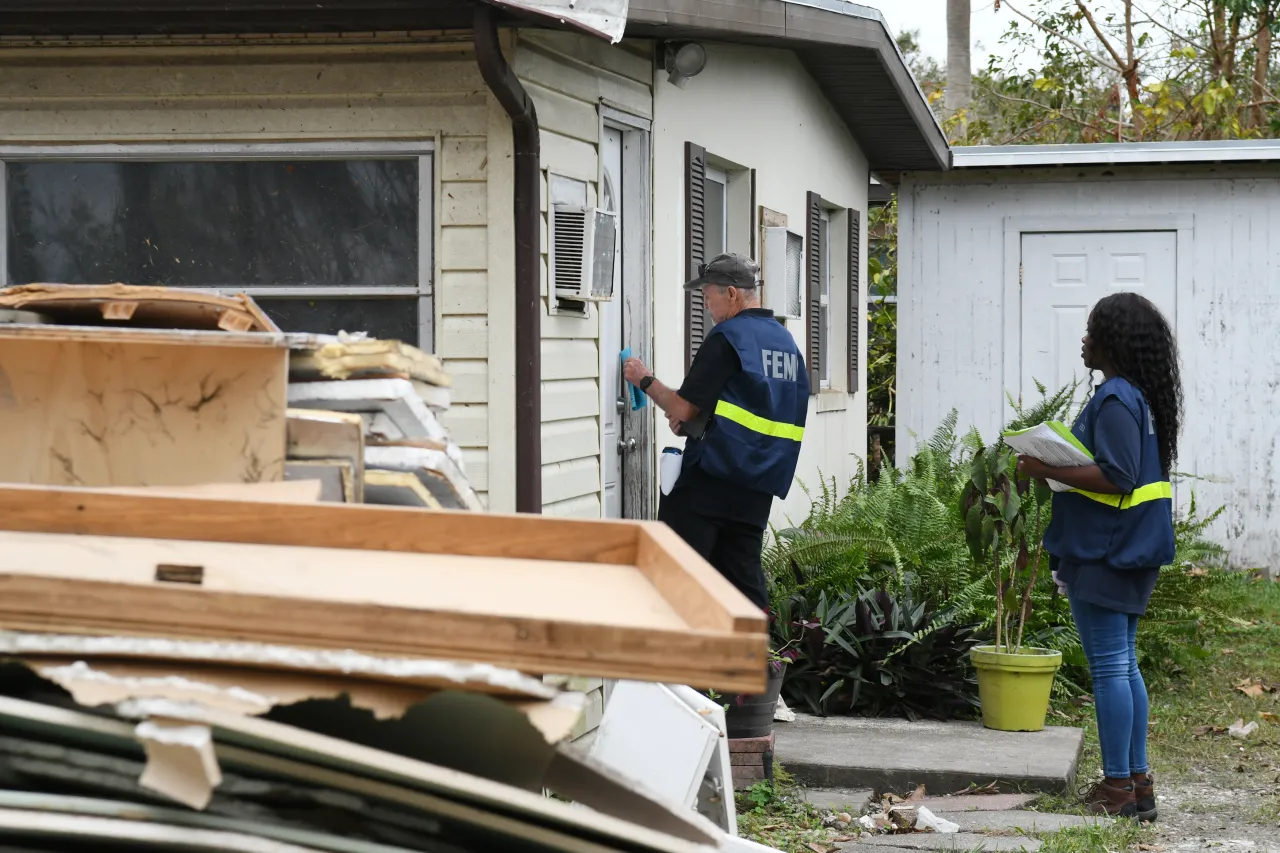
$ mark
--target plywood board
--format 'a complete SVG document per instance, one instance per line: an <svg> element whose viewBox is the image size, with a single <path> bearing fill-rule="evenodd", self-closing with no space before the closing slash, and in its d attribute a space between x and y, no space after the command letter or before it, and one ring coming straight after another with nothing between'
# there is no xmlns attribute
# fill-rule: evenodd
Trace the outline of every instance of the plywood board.
<svg viewBox="0 0 1280 853"><path fill-rule="evenodd" d="M534 671L683 683L738 692L760 692L765 678L766 637L763 615L692 551L671 550L658 525L339 506L280 504L266 518L251 505L194 499L96 495L87 491L7 488L0 490L0 582L0 627L18 630L210 639L230 635L246 641L486 662Z"/></svg>
<svg viewBox="0 0 1280 853"><path fill-rule="evenodd" d="M137 330L85 330L46 326L0 326L0 435L5 436L6 452L0 456L0 482L92 486L143 486L278 481L284 474L287 351L277 341L249 339L244 346L203 346L213 333L149 335Z"/></svg>
<svg viewBox="0 0 1280 853"><path fill-rule="evenodd" d="M229 297L199 290L119 284L93 285L40 284L16 286L0 290L0 308L21 309L43 313L57 323L65 325L97 325L115 323L145 327L220 330L236 332L279 332L278 328L245 294Z"/></svg>
<svg viewBox="0 0 1280 853"><path fill-rule="evenodd" d="M322 499L321 484L315 481L295 482L219 483L186 486L126 487L115 487L104 490L113 493L124 494L188 496L254 502L268 502L309 503Z"/></svg>

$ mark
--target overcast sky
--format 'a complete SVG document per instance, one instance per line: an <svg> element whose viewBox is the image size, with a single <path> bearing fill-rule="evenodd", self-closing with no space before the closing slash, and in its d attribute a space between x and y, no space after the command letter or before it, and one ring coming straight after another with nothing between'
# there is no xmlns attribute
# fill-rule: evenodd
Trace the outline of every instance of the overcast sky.
<svg viewBox="0 0 1280 853"><path fill-rule="evenodd" d="M879 9L895 33L911 30L919 30L921 44L924 52L945 64L946 54L946 0L870 0L869 4ZM971 56L975 69L985 67L990 53L999 49L999 38L1007 28L1012 16L1007 8L998 13L994 11L992 0L972 0L971 35Z"/></svg>

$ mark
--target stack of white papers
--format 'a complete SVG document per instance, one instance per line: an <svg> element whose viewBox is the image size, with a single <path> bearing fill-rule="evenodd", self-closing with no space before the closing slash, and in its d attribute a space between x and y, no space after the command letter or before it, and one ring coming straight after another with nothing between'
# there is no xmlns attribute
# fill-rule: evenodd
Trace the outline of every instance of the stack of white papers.
<svg viewBox="0 0 1280 853"><path fill-rule="evenodd" d="M1056 421L1049 421L1029 429L1004 433L1005 442L1021 455L1031 456L1052 467L1079 467L1092 464L1094 460L1092 455L1064 424ZM1071 487L1054 480L1047 480L1052 491L1061 492L1071 491Z"/></svg>

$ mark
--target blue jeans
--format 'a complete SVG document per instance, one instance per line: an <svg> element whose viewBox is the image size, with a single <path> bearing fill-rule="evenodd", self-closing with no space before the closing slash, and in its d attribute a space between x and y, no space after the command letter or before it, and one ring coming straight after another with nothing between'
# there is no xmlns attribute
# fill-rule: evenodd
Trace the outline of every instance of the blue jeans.
<svg viewBox="0 0 1280 853"><path fill-rule="evenodd" d="M1111 610L1079 599L1067 591L1073 616L1092 675L1096 716L1105 777L1123 779L1148 772L1146 749L1149 709L1146 687L1138 667L1135 647L1138 616Z"/></svg>

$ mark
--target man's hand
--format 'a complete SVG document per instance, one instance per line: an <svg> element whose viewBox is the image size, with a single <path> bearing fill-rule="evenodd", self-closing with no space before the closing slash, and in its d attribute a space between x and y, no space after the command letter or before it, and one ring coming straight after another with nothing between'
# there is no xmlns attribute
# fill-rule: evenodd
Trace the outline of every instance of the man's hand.
<svg viewBox="0 0 1280 853"><path fill-rule="evenodd" d="M645 377L651 375L651 370L638 358L632 357L625 360L623 364L623 369L624 377L630 384L638 386L641 380Z"/></svg>
<svg viewBox="0 0 1280 853"><path fill-rule="evenodd" d="M685 400L674 390L668 387L655 377L644 392L668 417L673 429L677 436L681 434L675 425L690 422L699 415L699 410ZM632 357L623 361L623 374L626 381L638 388L642 380L653 375L649 368L638 358Z"/></svg>
<svg viewBox="0 0 1280 853"><path fill-rule="evenodd" d="M679 418L670 415L668 419L670 429L672 433L678 436L682 435L681 429L682 423Z"/></svg>

